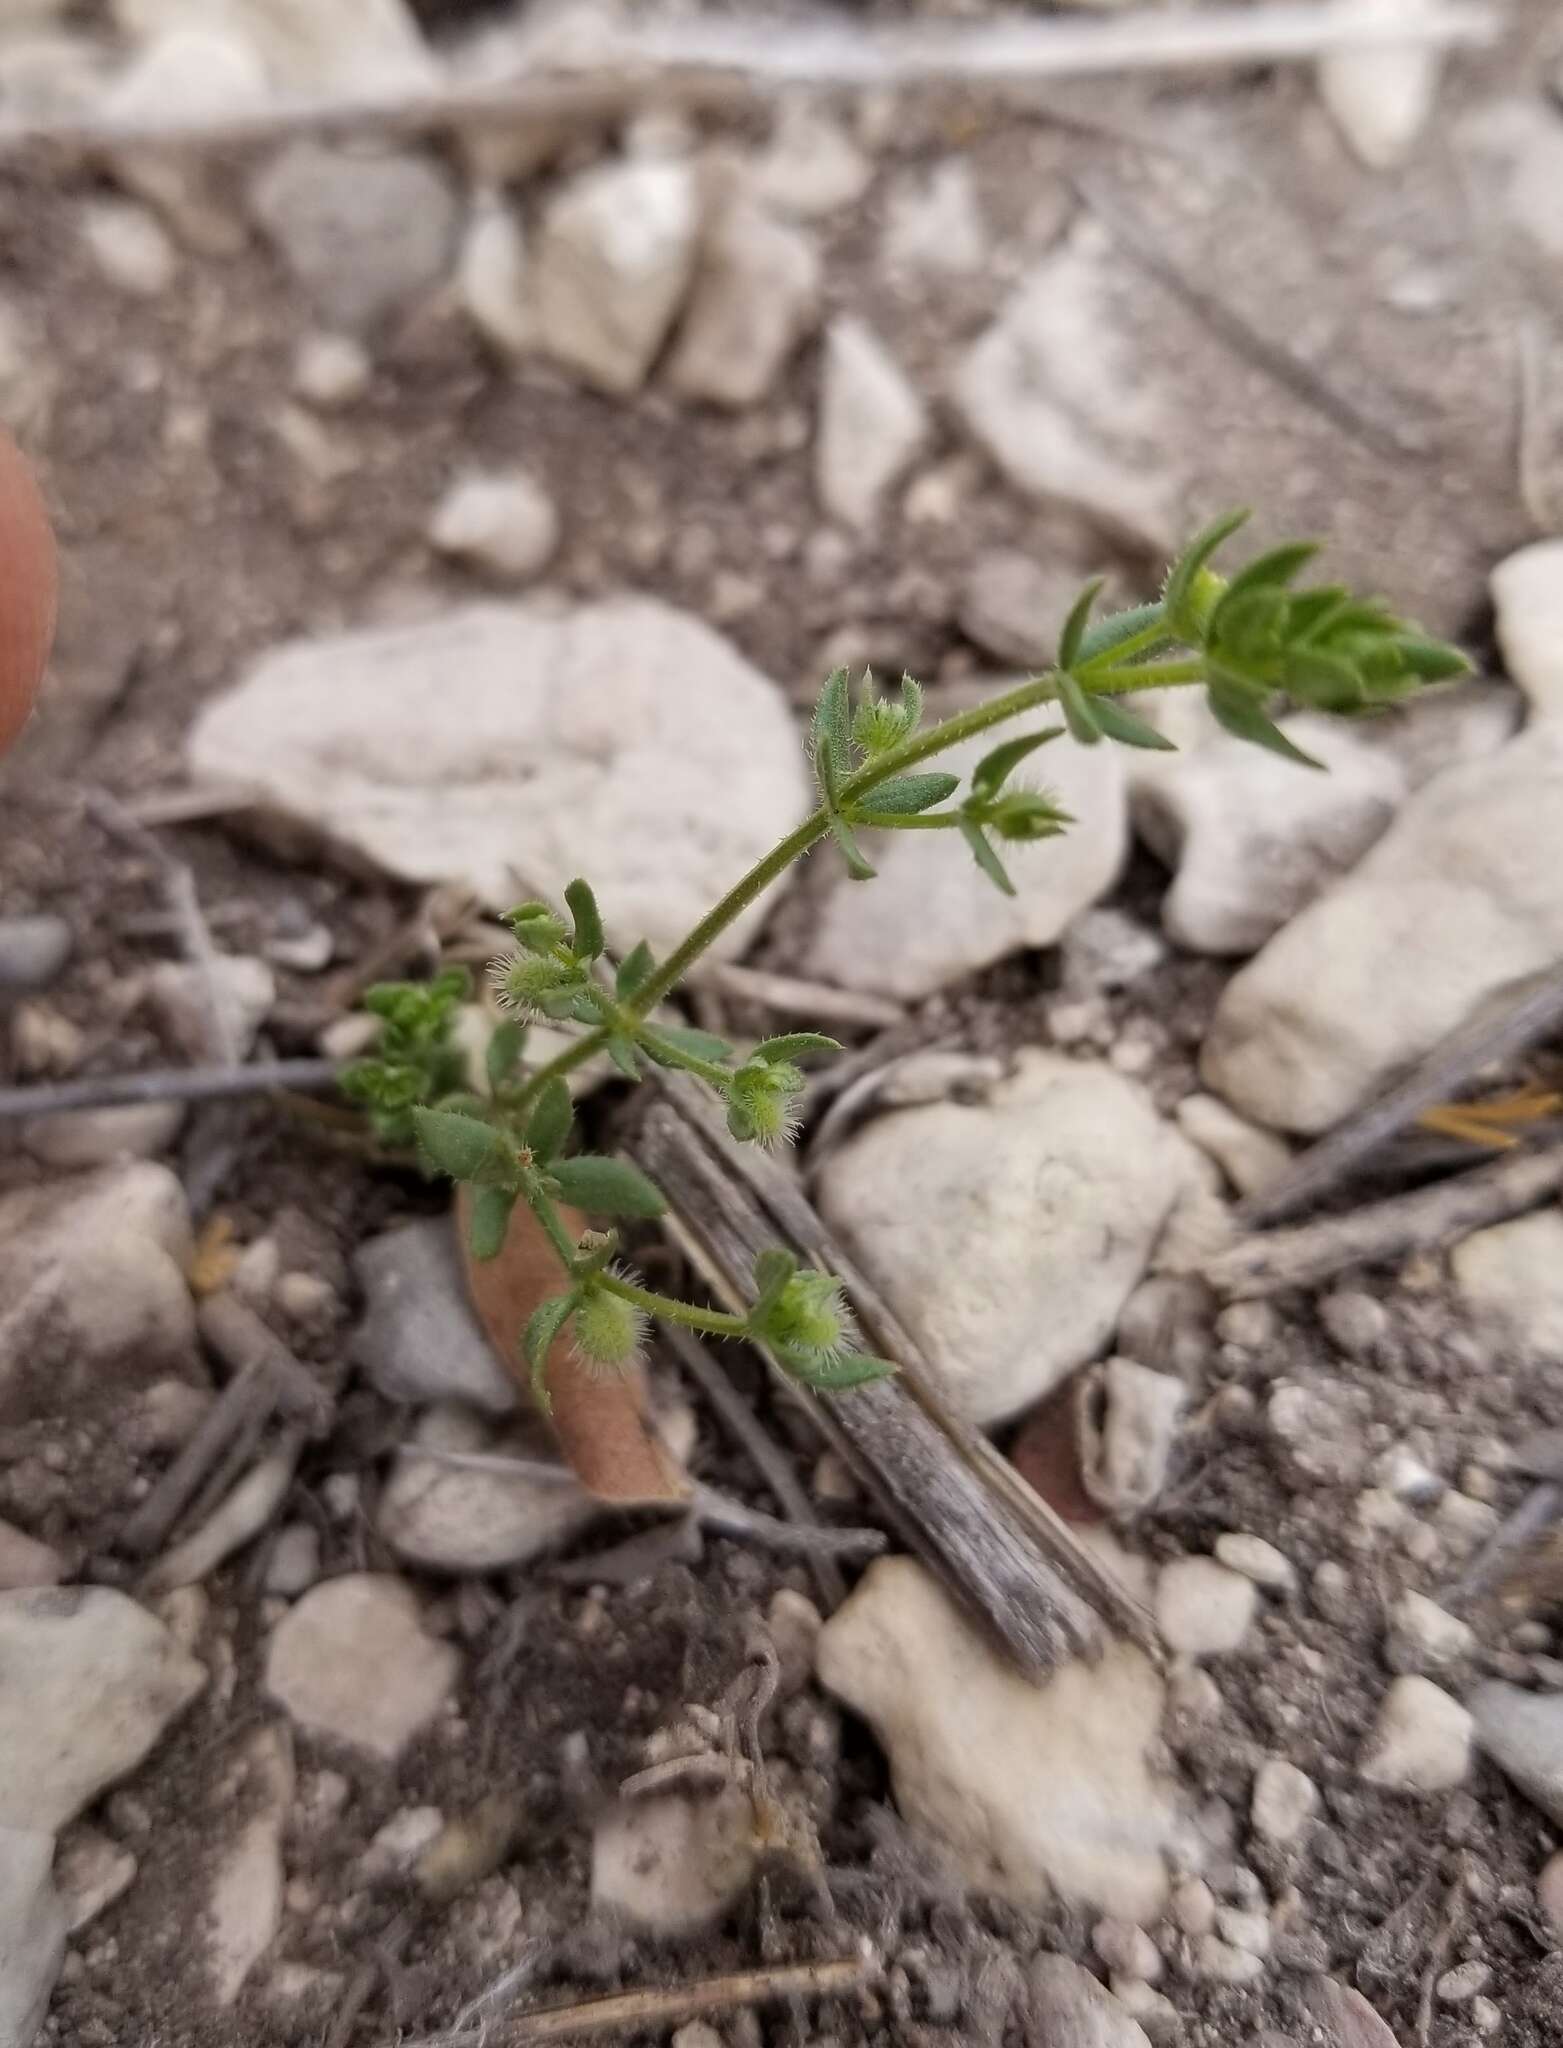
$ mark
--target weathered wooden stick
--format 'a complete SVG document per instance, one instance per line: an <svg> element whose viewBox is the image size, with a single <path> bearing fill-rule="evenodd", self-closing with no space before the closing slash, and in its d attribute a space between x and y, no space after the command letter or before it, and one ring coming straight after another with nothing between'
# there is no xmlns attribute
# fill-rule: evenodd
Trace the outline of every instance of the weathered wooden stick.
<svg viewBox="0 0 1563 2048"><path fill-rule="evenodd" d="M1542 1151L1518 1153L1422 1189L1289 1230L1254 1234L1220 1253L1203 1267L1203 1276L1218 1294L1229 1298L1260 1296L1312 1285L1354 1266L1382 1262L1422 1250L1436 1250L1479 1229L1525 1212L1563 1186L1563 1145Z"/></svg>
<svg viewBox="0 0 1563 2048"><path fill-rule="evenodd" d="M1429 1108L1453 1098L1485 1066L1517 1056L1563 1025L1563 966L1540 978L1500 1016L1482 1015L1446 1038L1406 1077L1299 1155L1281 1175L1237 1207L1238 1222L1249 1227L1265 1226L1293 1213L1346 1179L1384 1143Z"/></svg>
<svg viewBox="0 0 1563 2048"><path fill-rule="evenodd" d="M1099 1645L1102 1620L1153 1647L1148 1619L1120 1586L1075 1544L1066 1527L938 1397L921 1350L835 1240L787 1169L754 1148L735 1147L685 1078L658 1076L659 1095L629 1145L674 1204L676 1235L717 1297L738 1313L753 1299L752 1268L757 1253L780 1242L845 1281L871 1346L899 1366L898 1375L833 1399L799 1395L812 1419L863 1476L904 1539L1031 1676L1044 1677L1062 1661Z"/></svg>
<svg viewBox="0 0 1563 2048"><path fill-rule="evenodd" d="M182 110L153 118L80 115L0 122L0 156L12 157L43 148L95 153L133 147L197 149L265 142L294 135L358 130L417 135L494 123L609 124L646 105L739 109L788 86L847 87L987 86L1010 93L1047 80L1153 72L1207 71L1273 63L1311 61L1329 51L1397 46L1480 47L1492 41L1499 27L1493 11L1465 0L1433 0L1418 14L1311 4L1220 8L1187 15L1144 9L1105 19L1022 18L976 25L928 23L870 28L848 21L791 24L783 37L767 22L706 16L618 33L607 42L596 69L529 70L499 80L443 81L393 96L280 101L239 115Z"/></svg>

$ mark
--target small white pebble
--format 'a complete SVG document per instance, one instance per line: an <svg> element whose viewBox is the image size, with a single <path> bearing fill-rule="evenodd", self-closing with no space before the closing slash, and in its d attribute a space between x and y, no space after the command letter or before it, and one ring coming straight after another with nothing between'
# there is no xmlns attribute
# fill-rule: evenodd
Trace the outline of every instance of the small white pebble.
<svg viewBox="0 0 1563 2048"><path fill-rule="evenodd" d="M1098 1957L1114 1973L1146 1982L1155 1982L1162 1973L1163 1959L1154 1942L1144 1928L1123 1919L1105 1918L1097 1922L1092 1932L1092 1945Z"/></svg>
<svg viewBox="0 0 1563 2048"><path fill-rule="evenodd" d="M1453 2005L1465 2003L1484 1991L1492 1978L1491 1966L1478 1958L1447 1970L1438 1979L1435 1986L1436 1997L1444 2004Z"/></svg>
<svg viewBox="0 0 1563 2048"><path fill-rule="evenodd" d="M1472 2001L1468 2016L1473 2030L1480 2036L1487 2037L1497 2032L1502 2023L1503 2016L1501 2008L1491 1999L1485 1996L1478 1996Z"/></svg>
<svg viewBox="0 0 1563 2048"><path fill-rule="evenodd" d="M1236 1947L1214 1935L1207 1935L1196 1941L1193 1958L1195 1973L1202 1978L1236 1985L1252 1983L1265 1973L1265 1959L1254 1952Z"/></svg>
<svg viewBox="0 0 1563 2048"><path fill-rule="evenodd" d="M1402 1500L1415 1505L1430 1505L1443 1490L1443 1483L1435 1472L1404 1443L1391 1445L1376 1458L1369 1472L1375 1484Z"/></svg>
<svg viewBox="0 0 1563 2048"><path fill-rule="evenodd" d="M1265 1589L1286 1594L1296 1589L1297 1573L1291 1561L1270 1543L1255 1535L1237 1532L1227 1532L1218 1537L1214 1546L1215 1555L1220 1562Z"/></svg>
<svg viewBox="0 0 1563 2048"><path fill-rule="evenodd" d="M1386 1659L1392 1672L1403 1673L1442 1669L1456 1663L1474 1651L1476 1639L1470 1627L1423 1595L1409 1590L1396 1601L1390 1614L1386 1643Z"/></svg>
<svg viewBox="0 0 1563 2048"><path fill-rule="evenodd" d="M1493 1474L1479 1465L1467 1464L1459 1474L1459 1486L1462 1493L1475 1501L1491 1504L1496 1498L1498 1489L1496 1480Z"/></svg>
<svg viewBox="0 0 1563 2048"><path fill-rule="evenodd" d="M1221 1311L1215 1319L1214 1331L1218 1341L1249 1351L1262 1350L1276 1341L1280 1326L1278 1313L1268 1300L1235 1301Z"/></svg>
<svg viewBox="0 0 1563 2048"><path fill-rule="evenodd" d="M1294 1840L1315 1813L1319 1804L1319 1794L1313 1779L1285 1759L1270 1758L1260 1765L1255 1777L1251 1807L1251 1821L1256 1832L1268 1841L1283 1845Z"/></svg>
<svg viewBox="0 0 1563 2048"><path fill-rule="evenodd" d="M1268 1954L1271 1941L1271 1930L1268 1914L1261 1910L1245 1910L1231 1906L1221 1906L1217 1914L1217 1933L1233 1947L1261 1957Z"/></svg>
<svg viewBox="0 0 1563 2048"><path fill-rule="evenodd" d="M1224 1654L1238 1649L1256 1616L1257 1591L1252 1581L1210 1558L1186 1557L1165 1565L1158 1578L1155 1595L1155 1612L1158 1629L1170 1650L1194 1658Z"/></svg>
<svg viewBox="0 0 1563 2048"><path fill-rule="evenodd" d="M1113 1972L1109 1978L1109 1988L1112 1994L1152 2041L1173 2040L1181 2031L1181 2017L1171 2001L1145 1981Z"/></svg>
<svg viewBox="0 0 1563 2048"><path fill-rule="evenodd" d="M1169 1904L1170 1915L1175 1925L1189 1937L1198 1937L1213 1933L1216 1921L1216 1903L1210 1887L1201 1877L1189 1876L1180 1880L1173 1889Z"/></svg>
<svg viewBox="0 0 1563 2048"><path fill-rule="evenodd" d="M1343 1566L1331 1559L1319 1564L1312 1575L1311 1590L1314 1603L1320 1613L1330 1620L1341 1621L1349 1614L1352 1604L1352 1582L1349 1574Z"/></svg>
<svg viewBox="0 0 1563 2048"><path fill-rule="evenodd" d="M308 335L299 345L294 361L293 386L296 395L319 410L332 411L347 407L363 397L369 389L373 372L371 360L361 343L351 336L324 332Z"/></svg>
<svg viewBox="0 0 1563 2048"><path fill-rule="evenodd" d="M1359 1766L1359 1775L1368 1783L1395 1790L1418 1792L1447 1790L1463 1781L1469 1769L1473 1729L1472 1715L1457 1701L1421 1675L1397 1677L1386 1692Z"/></svg>
<svg viewBox="0 0 1563 2048"><path fill-rule="evenodd" d="M1465 1493L1452 1489L1443 1495L1434 1511L1439 1527L1450 1540L1468 1549L1484 1541L1495 1531L1499 1523L1497 1511L1487 1502L1475 1500Z"/></svg>
<svg viewBox="0 0 1563 2048"><path fill-rule="evenodd" d="M1377 1299L1359 1290L1342 1290L1326 1295L1318 1304L1318 1312L1327 1334L1339 1349L1355 1361L1371 1361L1388 1338L1391 1328L1390 1314Z"/></svg>

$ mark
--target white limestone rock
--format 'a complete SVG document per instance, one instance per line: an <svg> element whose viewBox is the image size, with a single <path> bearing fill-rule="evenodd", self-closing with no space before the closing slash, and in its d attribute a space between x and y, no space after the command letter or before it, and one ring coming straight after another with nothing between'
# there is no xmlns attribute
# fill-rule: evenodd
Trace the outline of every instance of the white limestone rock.
<svg viewBox="0 0 1563 2048"><path fill-rule="evenodd" d="M338 849L406 881L462 883L497 910L517 899L517 876L557 897L574 874L590 874L614 945L627 949L644 935L660 950L670 945L803 814L809 796L801 745L781 692L726 641L693 616L649 598L620 597L572 608L490 604L461 609L418 624L298 641L266 654L235 687L209 704L197 720L187 750L194 777L253 788L277 830ZM715 950L732 958L752 936L764 906L740 919Z"/></svg>
<svg viewBox="0 0 1563 2048"><path fill-rule="evenodd" d="M127 1596L105 1587L71 1586L0 1594L0 1828L54 1832L140 1763L208 1682L205 1668L182 1650L167 1628Z"/></svg>
<svg viewBox="0 0 1563 2048"><path fill-rule="evenodd" d="M1563 955L1563 896L1555 882L1563 856L1563 727L1544 720L1489 756L1445 770L1409 799L1393 825L1352 873L1287 925L1227 986L1216 1012L1201 1061L1205 1082L1243 1113L1271 1126L1312 1136L1341 1118L1489 1002L1511 994Z"/></svg>
<svg viewBox="0 0 1563 2048"><path fill-rule="evenodd" d="M1183 1844L1185 1825L1177 1790L1152 1763L1164 1702L1164 1682L1141 1651L1126 1643L1110 1643L1096 1662L1070 1661L1040 1687L1020 1674L962 1616L924 1567L907 1557L878 1559L822 1632L818 1656L820 1682L870 1722L889 1756L896 1802L905 1820L947 1849L972 1884L1034 1909L1056 1894L1095 1913L1147 1924L1159 1917L1169 1892L1168 1858Z"/></svg>
<svg viewBox="0 0 1563 2048"><path fill-rule="evenodd" d="M924 1345L943 1391L961 1413L985 1425L1019 1413L1100 1352L1149 1260L1158 1232L1194 1173L1184 1141L1158 1117L1143 1090L1105 1066L1029 1051L980 1104L945 1102L883 1116L852 1137L828 1162L818 1182L821 1211Z"/></svg>

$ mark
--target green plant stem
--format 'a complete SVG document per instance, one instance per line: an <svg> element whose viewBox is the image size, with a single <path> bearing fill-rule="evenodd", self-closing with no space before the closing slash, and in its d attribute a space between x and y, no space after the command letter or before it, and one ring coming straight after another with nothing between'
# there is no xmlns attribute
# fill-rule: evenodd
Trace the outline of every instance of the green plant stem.
<svg viewBox="0 0 1563 2048"><path fill-rule="evenodd" d="M606 1273L598 1276L594 1284L657 1319L678 1324L711 1335L740 1338L748 1332L745 1319L718 1311L705 1309L638 1286L615 1275Z"/></svg>
<svg viewBox="0 0 1563 2048"><path fill-rule="evenodd" d="M551 1246L566 1268L573 1275L576 1257L576 1246L565 1229L554 1202L539 1186L522 1184L521 1195L547 1237Z"/></svg>
<svg viewBox="0 0 1563 2048"><path fill-rule="evenodd" d="M670 1065L694 1075L719 1092L725 1093L732 1079L732 1070L687 1052L653 1030L642 1030L639 1043L648 1050L653 1046L665 1052Z"/></svg>
<svg viewBox="0 0 1563 2048"><path fill-rule="evenodd" d="M1205 664L1197 658L1147 663L1121 670L1115 670L1091 683L1089 694L1114 695L1201 682L1205 680Z"/></svg>
<svg viewBox="0 0 1563 2048"><path fill-rule="evenodd" d="M625 1008L643 1019L747 908L830 831L829 818L822 808L815 811L757 863L716 904L634 994ZM1048 671L987 702L950 717L866 765L843 783L839 795L843 813L878 785L961 742L1056 699L1054 673ZM1125 666L1089 672L1092 693L1113 694L1202 682L1203 664L1193 657L1184 661ZM540 1068L529 1079L517 1102L518 1112L528 1107L548 1078L567 1073L604 1047L608 1033L600 1026ZM1144 640L1123 643L1130 649L1168 637L1165 628L1148 629ZM941 824L923 824L919 829L948 829ZM871 818L854 818L853 822L872 825Z"/></svg>
<svg viewBox="0 0 1563 2048"><path fill-rule="evenodd" d="M827 833L829 826L824 810L816 810L755 865L740 880L687 935L662 964L633 994L629 1007L643 1019L666 994L682 980L690 968L745 910L780 876Z"/></svg>

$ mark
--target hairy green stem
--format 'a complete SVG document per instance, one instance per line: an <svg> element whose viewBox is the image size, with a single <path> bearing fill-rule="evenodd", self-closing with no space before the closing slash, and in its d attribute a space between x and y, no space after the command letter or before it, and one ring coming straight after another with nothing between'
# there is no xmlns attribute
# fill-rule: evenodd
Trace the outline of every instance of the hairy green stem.
<svg viewBox="0 0 1563 2048"><path fill-rule="evenodd" d="M655 1047L665 1052L671 1065L694 1075L719 1092L725 1093L732 1079L732 1071L716 1062L706 1060L684 1050L654 1030L642 1030L639 1042L648 1049Z"/></svg>
<svg viewBox="0 0 1563 2048"><path fill-rule="evenodd" d="M687 935L662 964L634 993L630 1006L642 1019L685 975L690 968L727 929L754 902L829 830L828 821L823 811L815 811L755 865L740 880Z"/></svg>
<svg viewBox="0 0 1563 2048"><path fill-rule="evenodd" d="M576 1246L565 1229L556 1207L551 1198L538 1186L524 1182L520 1191L523 1199L543 1230L556 1254L573 1275L576 1259Z"/></svg>
<svg viewBox="0 0 1563 2048"><path fill-rule="evenodd" d="M710 1335L739 1338L746 1334L747 1324L742 1318L714 1310L703 1309L669 1296L640 1287L613 1274L603 1274L593 1283L658 1320L679 1324Z"/></svg>
<svg viewBox="0 0 1563 2048"><path fill-rule="evenodd" d="M782 875L829 832L829 819L822 808L815 811L759 861L706 914L636 992L625 1008L642 1019L677 985L714 942ZM1056 699L1055 673L1048 671L983 704L951 716L861 768L840 787L842 813L880 784L961 742ZM1203 681L1203 665L1196 657L1184 661L1124 666L1089 672L1091 693L1116 694ZM529 1106L548 1079L567 1073L605 1046L608 1033L598 1026L535 1072L518 1096L517 1113ZM1113 650L1115 659L1169 636L1159 625ZM948 829L941 821L902 819L897 828ZM873 826L871 817L853 817L852 822Z"/></svg>

